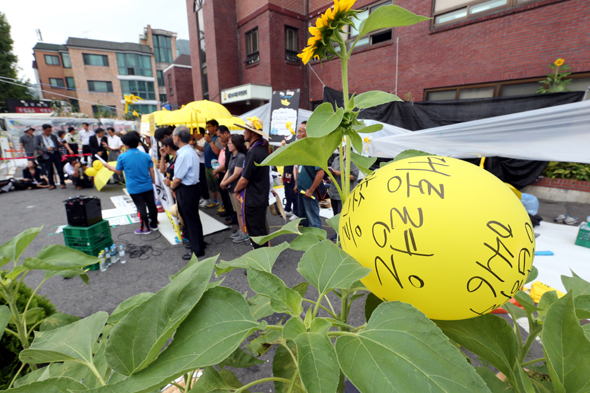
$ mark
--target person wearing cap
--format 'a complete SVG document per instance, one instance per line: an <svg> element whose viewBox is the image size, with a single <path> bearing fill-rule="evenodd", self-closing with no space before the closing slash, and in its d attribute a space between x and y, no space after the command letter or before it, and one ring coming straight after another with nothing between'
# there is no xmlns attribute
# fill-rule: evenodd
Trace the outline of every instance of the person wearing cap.
<svg viewBox="0 0 590 393"><path fill-rule="evenodd" d="M67 133L64 138L72 152L77 155L78 153L78 145L75 139L75 136L76 132L75 128L70 126L68 129Z"/></svg>
<svg viewBox="0 0 590 393"><path fill-rule="evenodd" d="M28 127L25 131L23 135L19 138L20 146L20 150L23 157L34 157L35 146L34 129L33 127ZM34 160L34 158L29 158L29 160Z"/></svg>
<svg viewBox="0 0 590 393"><path fill-rule="evenodd" d="M246 225L246 229L250 237L264 236L269 233L266 223L266 216L269 203L268 197L270 190L269 175L271 169L267 166L256 166L265 160L268 155L267 147L265 146L263 137L270 138L262 132L263 126L262 121L255 117L249 118L245 125L236 125L244 129L244 140L249 143L249 147L244 164L242 176L235 187L234 192L240 195L243 201L244 207L244 217ZM267 244L261 245L252 242L252 247L257 248L267 246Z"/></svg>

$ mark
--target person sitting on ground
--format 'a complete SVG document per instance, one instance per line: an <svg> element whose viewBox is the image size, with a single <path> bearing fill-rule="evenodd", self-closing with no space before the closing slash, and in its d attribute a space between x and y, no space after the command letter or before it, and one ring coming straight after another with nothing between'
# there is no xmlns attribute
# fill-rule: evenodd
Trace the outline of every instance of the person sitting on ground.
<svg viewBox="0 0 590 393"><path fill-rule="evenodd" d="M141 220L141 228L133 232L136 234L150 234L151 230L158 231L158 225L157 217L158 213L154 198L153 185L155 182L155 175L153 166L153 162L149 154L139 151L138 148L140 141L136 134L129 132L121 138L123 143L127 149L125 153L121 154L118 158L116 168L107 163L103 165L108 169L118 174L125 172L126 183L127 189L138 210Z"/></svg>
<svg viewBox="0 0 590 393"><path fill-rule="evenodd" d="M29 160L27 166L23 171L23 180L27 185L29 190L39 188L49 188L48 180L46 176L42 174L35 161Z"/></svg>
<svg viewBox="0 0 590 393"><path fill-rule="evenodd" d="M92 182L82 174L83 168L77 157L70 157L66 160L66 164L64 166L64 171L72 181L78 190L85 188L92 188L93 186Z"/></svg>
<svg viewBox="0 0 590 393"><path fill-rule="evenodd" d="M239 229L236 233L229 236L234 239L234 243L239 243L249 239L244 222L241 203L234 192L234 190L241 176L247 152L242 135L235 134L230 137L228 143L228 147L231 154L228 164L227 171L220 184L220 189L228 190L233 208L237 215L237 218Z"/></svg>

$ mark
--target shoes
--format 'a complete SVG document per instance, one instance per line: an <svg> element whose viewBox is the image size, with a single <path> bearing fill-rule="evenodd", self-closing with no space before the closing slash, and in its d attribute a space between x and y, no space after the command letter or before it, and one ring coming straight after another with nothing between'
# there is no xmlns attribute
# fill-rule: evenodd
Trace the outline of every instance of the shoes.
<svg viewBox="0 0 590 393"><path fill-rule="evenodd" d="M241 231L238 230L238 231L234 233L231 236L230 234L230 238L235 239L241 237L242 235Z"/></svg>
<svg viewBox="0 0 590 393"><path fill-rule="evenodd" d="M157 231L160 229L156 226L157 227L154 227L150 225L150 230L153 231Z"/></svg>
<svg viewBox="0 0 590 393"><path fill-rule="evenodd" d="M215 207L219 205L219 202L215 203L214 201L209 201L211 202L204 207L208 208L212 208Z"/></svg>
<svg viewBox="0 0 590 393"><path fill-rule="evenodd" d="M66 184L61 184L61 189L65 189L66 188Z"/></svg>
<svg viewBox="0 0 590 393"><path fill-rule="evenodd" d="M289 219L290 221L298 219L299 217L294 214L292 214L292 215Z"/></svg>
<svg viewBox="0 0 590 393"><path fill-rule="evenodd" d="M134 234L141 235L149 234L151 233L150 229L143 229L141 228L134 231Z"/></svg>
<svg viewBox="0 0 590 393"><path fill-rule="evenodd" d="M51 186L47 189L52 190L56 189L56 186Z"/></svg>
<svg viewBox="0 0 590 393"><path fill-rule="evenodd" d="M209 199L205 200L202 200L199 205L201 206L199 207L207 207L211 202L211 200Z"/></svg>
<svg viewBox="0 0 590 393"><path fill-rule="evenodd" d="M77 186L76 188L77 190L81 190L84 188L82 187Z"/></svg>
<svg viewBox="0 0 590 393"><path fill-rule="evenodd" d="M205 251L204 249L200 251L196 254L197 257L201 257L205 256Z"/></svg>
<svg viewBox="0 0 590 393"><path fill-rule="evenodd" d="M233 239L233 243L238 244L249 240L249 236L247 235L245 235L240 232L238 232L239 234L239 236Z"/></svg>
<svg viewBox="0 0 590 393"><path fill-rule="evenodd" d="M574 225L578 223L577 217L571 217L567 216L563 221L564 224L569 225Z"/></svg>
<svg viewBox="0 0 590 393"><path fill-rule="evenodd" d="M160 213L164 213L165 211L162 205L160 204L155 205L157 206L157 211Z"/></svg>
<svg viewBox="0 0 590 393"><path fill-rule="evenodd" d="M556 217L555 216L554 221L559 223L563 223L564 219L568 217L567 215L560 215Z"/></svg>
<svg viewBox="0 0 590 393"><path fill-rule="evenodd" d="M238 225L238 224L237 220L234 220L234 219L230 217L228 218L223 222L227 225Z"/></svg>
<svg viewBox="0 0 590 393"><path fill-rule="evenodd" d="M294 214L293 212L289 211L285 211L286 216L289 217L293 216Z"/></svg>
<svg viewBox="0 0 590 393"><path fill-rule="evenodd" d="M224 210L223 212L218 215L223 218L231 217L233 213L231 213L227 211Z"/></svg>
<svg viewBox="0 0 590 393"><path fill-rule="evenodd" d="M183 261L184 260L188 260L187 261L191 259L192 257L192 252L190 252L182 256Z"/></svg>
<svg viewBox="0 0 590 393"><path fill-rule="evenodd" d="M220 205L219 209L217 211L218 213L222 213L225 212L225 207L222 205Z"/></svg>

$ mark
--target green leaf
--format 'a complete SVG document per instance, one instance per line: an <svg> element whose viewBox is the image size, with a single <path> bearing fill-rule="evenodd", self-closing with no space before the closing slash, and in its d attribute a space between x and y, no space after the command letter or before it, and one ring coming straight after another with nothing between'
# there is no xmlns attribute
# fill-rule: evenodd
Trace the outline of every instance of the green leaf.
<svg viewBox="0 0 590 393"><path fill-rule="evenodd" d="M304 387L309 392L335 392L337 388L339 380L339 367L334 347L327 335L327 328L331 327L327 321L323 321L328 327L324 330L321 328L317 329L322 332L307 332L303 323L297 318L291 318L284 327L283 336L287 339L293 340L297 347L299 374Z"/></svg>
<svg viewBox="0 0 590 393"><path fill-rule="evenodd" d="M82 252L62 245L53 244L43 248L34 258L27 258L23 261L24 266L32 270L70 270L87 266L97 263L100 260L96 257L90 256Z"/></svg>
<svg viewBox="0 0 590 393"><path fill-rule="evenodd" d="M555 392L551 383L552 382L546 381L538 381L534 379L531 379L531 382L536 393L553 393Z"/></svg>
<svg viewBox="0 0 590 393"><path fill-rule="evenodd" d="M272 247L265 247L252 250L238 258L231 261L222 261L215 266L216 274L217 276L231 271L236 268L247 269L249 266L255 269L271 273L275 262L279 256L285 249L289 248L289 243L284 242L279 245Z"/></svg>
<svg viewBox="0 0 590 393"><path fill-rule="evenodd" d="M338 108L335 112L331 103L326 102L318 106L313 112L309 119L306 128L308 138L318 138L326 136L336 130L342 121L344 111L342 108Z"/></svg>
<svg viewBox="0 0 590 393"><path fill-rule="evenodd" d="M574 300L577 318L581 320L582 319L590 319L590 295L584 295L580 296L577 296Z"/></svg>
<svg viewBox="0 0 590 393"><path fill-rule="evenodd" d="M196 264L203 262L208 262L212 259L216 262L219 256L219 254L213 257L203 260L199 261L197 257L193 254L187 265L182 269L180 271L173 275L169 276L169 280L172 281L181 274L189 268Z"/></svg>
<svg viewBox="0 0 590 393"><path fill-rule="evenodd" d="M39 368L36 370L32 371L29 373L20 378L16 379L13 386L16 388L17 387L30 384L39 380L40 378L44 373L48 367L43 367L45 368ZM78 364L85 368L87 368L86 367L79 363L76 364Z"/></svg>
<svg viewBox="0 0 590 393"><path fill-rule="evenodd" d="M56 329L60 327L65 326L80 320L80 317L74 316L76 315L65 314L58 312L48 317L43 321L39 327L39 330L43 332L46 331Z"/></svg>
<svg viewBox="0 0 590 393"><path fill-rule="evenodd" d="M270 234L262 237L260 236L251 238L255 243L259 244L263 244L277 237L282 235L293 234L302 235L298 227L302 219L295 219L297 220L290 221L282 227L277 231Z"/></svg>
<svg viewBox="0 0 590 393"><path fill-rule="evenodd" d="M339 224L340 214L338 214L327 220L326 221L330 227L336 231L337 234L339 230L338 226Z"/></svg>
<svg viewBox="0 0 590 393"><path fill-rule="evenodd" d="M358 109L365 109L373 107L395 101L404 101L395 95L381 91L369 91L356 96L355 104Z"/></svg>
<svg viewBox="0 0 590 393"><path fill-rule="evenodd" d="M327 170L327 163L328 159L340 144L342 140L342 133L335 132L319 140L316 138L303 138L280 148L266 158L261 165L285 166L286 165L300 165L317 166Z"/></svg>
<svg viewBox="0 0 590 393"><path fill-rule="evenodd" d="M366 298L364 312L366 321L368 322L369 321L372 314L377 307L382 303L383 303L383 300L379 298L375 295L373 293L369 293Z"/></svg>
<svg viewBox="0 0 590 393"><path fill-rule="evenodd" d="M14 280L22 273L28 270L27 268L22 265L16 265L11 271L11 272L6 274L5 277L5 278L9 279Z"/></svg>
<svg viewBox="0 0 590 393"><path fill-rule="evenodd" d="M531 266L531 270L528 277L525 283L526 284L527 284L534 281L538 276L538 270L535 266Z"/></svg>
<svg viewBox="0 0 590 393"><path fill-rule="evenodd" d="M294 374L298 372L298 367L290 354L286 348L281 345L277 347L273 360L272 368L274 377L287 379L288 380L292 380ZM274 382L275 390L278 393L285 393L289 392L289 384L281 382ZM295 343L290 341L285 344L286 344L297 357L297 349ZM291 392L296 391L294 388Z"/></svg>
<svg viewBox="0 0 590 393"><path fill-rule="evenodd" d="M92 364L92 345L97 340L106 321L108 314L104 312L99 312L88 317L65 326L44 332L35 332L35 337L30 347L22 351L19 357L22 362L33 364L48 363L62 361L74 360L89 364Z"/></svg>
<svg viewBox="0 0 590 393"><path fill-rule="evenodd" d="M485 384L461 353L423 313L408 304L396 301L382 303L373 313L365 330L357 334L340 336L336 341L336 350L342 371L361 393L380 392L450 392L457 393L490 392Z"/></svg>
<svg viewBox="0 0 590 393"><path fill-rule="evenodd" d="M319 240L326 240L327 236L327 232L324 230L319 228L313 227L301 227L300 230L302 234L312 234L316 236Z"/></svg>
<svg viewBox="0 0 590 393"><path fill-rule="evenodd" d="M146 367L156 358L166 342L195 306L205 291L208 282L211 276L215 262L214 257L200 263L192 265L156 294L137 306L114 327L109 338L106 351L106 358L110 367L115 371L124 375L131 375Z"/></svg>
<svg viewBox="0 0 590 393"><path fill-rule="evenodd" d="M288 287L285 284L279 277L275 276L271 273L261 271L248 267L247 271L249 284L252 290L259 294L265 295L271 298L271 306L275 312L287 312L293 316L297 316L303 312L302 304L302 299L299 293ZM276 307L275 305L272 300L276 301Z"/></svg>
<svg viewBox="0 0 590 393"><path fill-rule="evenodd" d="M70 393L74 391L83 391L87 390L87 387L71 378L63 377L61 378L52 378L20 386L9 390L10 393Z"/></svg>
<svg viewBox="0 0 590 393"><path fill-rule="evenodd" d="M228 366L236 368L247 368L259 364L265 363L265 361L257 359L257 358L247 353L243 350L241 348L237 348L233 353L229 355L226 359L219 363L219 366L222 367Z"/></svg>
<svg viewBox="0 0 590 393"><path fill-rule="evenodd" d="M534 303L533 299L526 293L522 291L519 291L514 297L527 312L529 315L537 311L538 310Z"/></svg>
<svg viewBox="0 0 590 393"><path fill-rule="evenodd" d="M512 380L514 380L513 369L519 353L519 346L517 338L511 325L504 319L491 314L486 314L480 317L463 320L453 321L434 321L442 329L443 333L459 344L487 361Z"/></svg>
<svg viewBox="0 0 590 393"><path fill-rule="evenodd" d="M171 344L145 369L133 374L121 382L90 391L94 393L142 393L149 392L190 371L200 368L217 364L226 358L250 335L255 331L266 327L266 323L259 324L254 318L246 301L241 294L229 288L223 287L217 287L209 290L203 295L198 303L177 330Z"/></svg>
<svg viewBox="0 0 590 393"><path fill-rule="evenodd" d="M23 252L36 237L41 231L43 228L42 226L37 228L30 228L24 231L17 235L7 242L0 246L0 256L7 258L10 260L15 261L15 265L18 261ZM3 258L1 266L5 265L7 262Z"/></svg>
<svg viewBox="0 0 590 393"><path fill-rule="evenodd" d="M5 306L6 305L1 305L0 308L0 338L2 338L4 331L8 325L8 324L11 319L11 313L9 307Z"/></svg>
<svg viewBox="0 0 590 393"><path fill-rule="evenodd" d="M44 310L43 308L39 307L27 310L25 317L24 318L28 326L32 326L33 325L38 321L40 316L43 314ZM11 319L10 324L15 325L16 323L17 322L13 319ZM21 317L22 319L22 315L21 313Z"/></svg>
<svg viewBox="0 0 590 393"><path fill-rule="evenodd" d="M353 129L360 134L364 134L373 133L379 131L383 129L383 124L375 124L368 126L366 126L363 124L359 126L353 126Z"/></svg>
<svg viewBox="0 0 590 393"><path fill-rule="evenodd" d="M572 295L574 296L586 295L590 295L590 283L586 281L579 277L575 276L573 277L561 276L563 284L567 291L572 291Z"/></svg>
<svg viewBox="0 0 590 393"><path fill-rule="evenodd" d="M269 297L262 295L255 295L247 300L251 311L255 319L259 320L275 313L274 312L271 306L270 299Z"/></svg>
<svg viewBox="0 0 590 393"><path fill-rule="evenodd" d="M583 328L583 330L588 340L590 340L590 324L586 324L582 326Z"/></svg>
<svg viewBox="0 0 590 393"><path fill-rule="evenodd" d="M306 233L299 236L291 242L289 247L294 250L299 251L307 251L311 247L320 242L320 241L316 235L310 233Z"/></svg>
<svg viewBox="0 0 590 393"><path fill-rule="evenodd" d="M110 324L116 324L127 315L135 308L142 303L146 301L151 298L155 294L148 292L143 292L145 293L140 293L125 300L118 305L108 318L107 323Z"/></svg>
<svg viewBox="0 0 590 393"><path fill-rule="evenodd" d="M417 150L415 150L409 149L411 150L407 150L403 151L396 156L393 161L399 161L405 159L422 156L436 156L433 154Z"/></svg>
<svg viewBox="0 0 590 393"><path fill-rule="evenodd" d="M373 171L369 168L376 162L377 158L375 157L366 157L356 153L357 152L351 151L352 162L366 175L370 174Z"/></svg>
<svg viewBox="0 0 590 393"><path fill-rule="evenodd" d="M11 262L11 259L6 257L0 257L0 267L1 267Z"/></svg>
<svg viewBox="0 0 590 393"><path fill-rule="evenodd" d="M564 391L569 393L586 392L590 390L590 343L575 314L574 301L572 293L568 293L551 306L546 315L542 335L542 340L553 383L556 391L561 391L560 386L563 386Z"/></svg>
<svg viewBox="0 0 590 393"><path fill-rule="evenodd" d="M234 391L233 387L227 384L221 374L213 367L206 367L203 371L203 375L198 379L190 391L192 393L205 393L218 392L218 393Z"/></svg>
<svg viewBox="0 0 590 393"><path fill-rule="evenodd" d="M475 367L475 370L484 381L491 392L496 393L516 393L516 391L509 385L505 382L500 380L493 371L485 367Z"/></svg>
<svg viewBox="0 0 590 393"><path fill-rule="evenodd" d="M362 22L359 27L359 34L356 41L371 32L380 29L405 26L413 25L422 21L430 20L431 18L417 15L398 6L394 5L390 5L386 6L383 6L370 13L369 17ZM358 107L358 103L360 95L356 99L357 108Z"/></svg>
<svg viewBox="0 0 590 393"><path fill-rule="evenodd" d="M292 289L298 292L302 298L306 296L305 295L307 291L309 286L309 282L305 281L306 282L302 282L294 286Z"/></svg>
<svg viewBox="0 0 590 393"><path fill-rule="evenodd" d="M234 373L226 369L220 369L220 374L222 378L225 383L233 388L237 388L244 386ZM247 389L241 391L241 393L249 393L251 392ZM234 389L230 390L233 392L236 390Z"/></svg>
<svg viewBox="0 0 590 393"><path fill-rule="evenodd" d="M371 270L362 266L352 257L330 241L324 241L309 249L303 256L300 261L297 270L303 277L316 287L322 296L334 289L347 289L356 281L368 275Z"/></svg>
<svg viewBox="0 0 590 393"><path fill-rule="evenodd" d="M253 353L261 356L265 353L275 344L279 343L282 338L282 332L278 330L267 330L258 337L250 341L246 348Z"/></svg>
<svg viewBox="0 0 590 393"><path fill-rule="evenodd" d="M363 148L363 141L360 135L356 132L352 130L346 130L344 134L345 136L349 137L352 143L352 145L353 149L359 152L362 152Z"/></svg>

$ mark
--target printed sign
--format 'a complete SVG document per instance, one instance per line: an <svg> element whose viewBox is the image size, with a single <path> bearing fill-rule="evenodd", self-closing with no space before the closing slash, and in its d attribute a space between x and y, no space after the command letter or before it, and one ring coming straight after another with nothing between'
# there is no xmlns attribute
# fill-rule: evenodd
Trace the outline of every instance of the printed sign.
<svg viewBox="0 0 590 393"><path fill-rule="evenodd" d="M271 103L270 130L269 132L273 142L280 142L284 140L288 143L296 140L296 134L300 95L300 89L292 89L294 90L273 91Z"/></svg>

